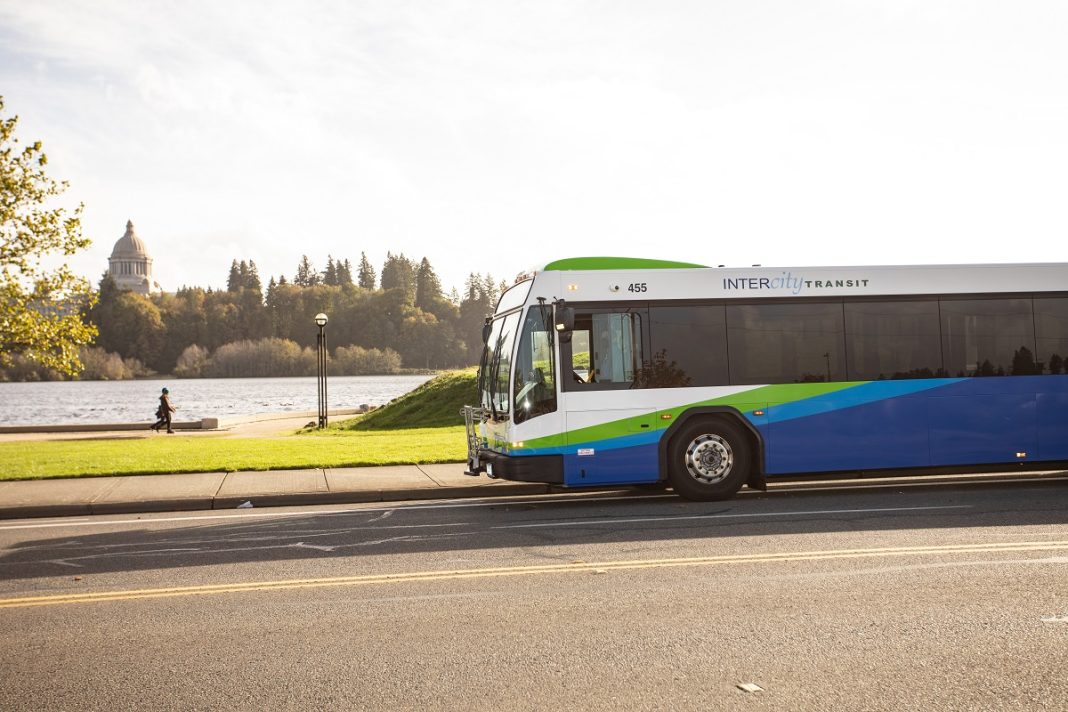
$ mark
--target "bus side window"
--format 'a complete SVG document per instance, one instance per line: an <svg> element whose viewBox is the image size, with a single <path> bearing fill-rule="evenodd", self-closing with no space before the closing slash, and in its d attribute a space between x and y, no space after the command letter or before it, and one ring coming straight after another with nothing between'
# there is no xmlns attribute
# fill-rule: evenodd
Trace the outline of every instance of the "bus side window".
<svg viewBox="0 0 1068 712"><path fill-rule="evenodd" d="M572 382L578 384L632 384L642 365L642 336L640 315L632 312L616 313L594 313L576 314L571 343L571 356Z"/></svg>

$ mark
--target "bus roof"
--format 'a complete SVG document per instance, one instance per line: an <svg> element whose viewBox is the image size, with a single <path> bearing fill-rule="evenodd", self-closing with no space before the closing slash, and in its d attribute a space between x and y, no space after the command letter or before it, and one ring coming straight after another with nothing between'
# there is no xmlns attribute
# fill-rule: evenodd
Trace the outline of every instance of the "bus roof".
<svg viewBox="0 0 1068 712"><path fill-rule="evenodd" d="M814 297L1010 293L1068 293L1068 263L920 265L810 266L781 267L756 265L749 267L710 267L673 261L620 257L578 257L554 261L521 277L525 279L538 275L531 298L554 298L566 293L568 300L652 300L661 299Z"/></svg>
<svg viewBox="0 0 1068 712"><path fill-rule="evenodd" d="M592 257L579 257L556 260L547 264L540 271L576 271L599 270L651 269L705 268L705 265L683 262L653 259L625 257L594 256Z"/></svg>

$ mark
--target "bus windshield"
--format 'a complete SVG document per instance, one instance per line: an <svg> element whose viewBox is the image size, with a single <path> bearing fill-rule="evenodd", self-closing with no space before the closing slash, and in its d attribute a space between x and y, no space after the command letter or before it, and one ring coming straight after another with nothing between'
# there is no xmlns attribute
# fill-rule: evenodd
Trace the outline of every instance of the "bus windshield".
<svg viewBox="0 0 1068 712"><path fill-rule="evenodd" d="M557 406L556 402L553 323L552 316L552 307L546 304L530 306L523 324L516 359L514 390L515 422L519 423L543 414L555 411Z"/></svg>
<svg viewBox="0 0 1068 712"><path fill-rule="evenodd" d="M511 368L512 354L520 313L515 312L505 317L496 319L492 323L491 331L484 350L480 368L479 381L481 406L491 412L493 419L507 419L509 415L509 377Z"/></svg>

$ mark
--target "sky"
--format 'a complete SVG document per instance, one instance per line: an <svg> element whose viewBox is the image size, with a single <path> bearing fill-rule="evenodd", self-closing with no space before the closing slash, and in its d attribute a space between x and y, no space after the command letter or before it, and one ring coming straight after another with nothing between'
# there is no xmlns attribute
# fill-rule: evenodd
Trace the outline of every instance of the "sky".
<svg viewBox="0 0 1068 712"><path fill-rule="evenodd" d="M650 257L729 266L779 266L1068 261L1068 5L1058 1L1018 3L938 0L563 2L252 1L0 0L0 91L24 141L42 140L53 176L69 181L68 204L85 203L84 228L94 244L71 264L96 284L129 218L154 258L155 279L169 292L183 285L224 287L231 260L253 259L263 277L294 274L302 254L322 269L329 255L357 263L363 251L379 270L388 251L431 260L447 290L475 271L510 281L521 271L562 257L596 255Z"/></svg>

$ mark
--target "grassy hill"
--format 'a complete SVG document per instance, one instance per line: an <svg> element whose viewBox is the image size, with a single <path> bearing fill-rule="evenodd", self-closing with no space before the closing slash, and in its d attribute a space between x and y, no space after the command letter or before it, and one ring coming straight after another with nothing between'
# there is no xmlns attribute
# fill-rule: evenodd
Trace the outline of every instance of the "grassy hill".
<svg viewBox="0 0 1068 712"><path fill-rule="evenodd" d="M358 430L383 430L403 428L418 428L463 425L463 419L459 412L463 405L473 405L477 403L477 369L471 368L462 370L446 372L428 381L413 391L364 416L342 424L341 429Z"/></svg>

